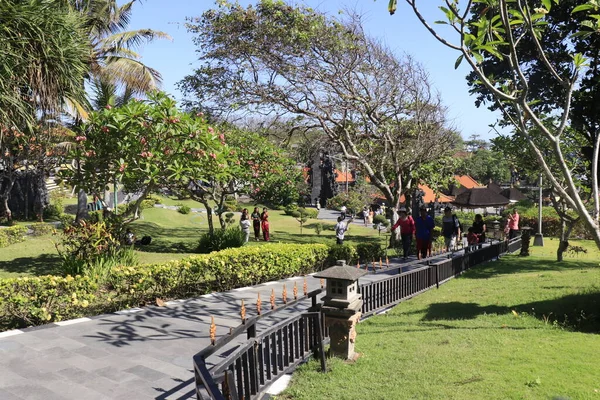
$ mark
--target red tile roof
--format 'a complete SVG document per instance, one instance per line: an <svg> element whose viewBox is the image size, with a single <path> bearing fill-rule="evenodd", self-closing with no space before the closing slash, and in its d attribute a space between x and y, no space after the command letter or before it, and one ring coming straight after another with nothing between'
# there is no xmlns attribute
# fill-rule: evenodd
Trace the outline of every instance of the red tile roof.
<svg viewBox="0 0 600 400"><path fill-rule="evenodd" d="M463 175L459 176L460 175L455 175L454 177L456 181L460 184L460 186L464 187L468 189L480 187L482 187L482 185L481 185L471 177L467 175Z"/></svg>

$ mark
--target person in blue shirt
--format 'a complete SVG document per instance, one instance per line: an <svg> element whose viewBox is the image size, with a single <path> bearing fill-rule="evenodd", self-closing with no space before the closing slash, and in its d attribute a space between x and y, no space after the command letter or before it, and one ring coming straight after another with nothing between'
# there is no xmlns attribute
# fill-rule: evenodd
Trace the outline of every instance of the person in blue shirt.
<svg viewBox="0 0 600 400"><path fill-rule="evenodd" d="M432 236L435 224L433 218L428 215L426 207L422 206L420 209L420 216L415 219L415 220L417 255L419 260L431 256Z"/></svg>

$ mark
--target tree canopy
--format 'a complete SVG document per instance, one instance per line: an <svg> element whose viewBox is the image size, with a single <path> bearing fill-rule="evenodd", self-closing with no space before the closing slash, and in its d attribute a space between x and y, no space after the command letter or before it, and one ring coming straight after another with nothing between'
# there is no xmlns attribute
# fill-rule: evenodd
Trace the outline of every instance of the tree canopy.
<svg viewBox="0 0 600 400"><path fill-rule="evenodd" d="M600 247L600 201L598 189L598 156L600 148L600 135L594 136L596 118L587 119L593 112L597 55L592 41L597 40L599 4L594 0L586 3L551 0L530 1L518 0L440 1L440 9L444 17L438 24L448 25L450 29L438 29L419 11L418 0L406 0L417 18L438 41L459 53L455 66L467 62L474 73L470 78L474 92L480 94L479 101L492 100L503 113L506 122L514 126L516 134L524 138L549 182L565 204L576 212L593 235L596 244ZM589 167L584 174L571 168L574 163L580 163L582 159L571 152L584 137L588 138ZM585 191L579 191L583 184L592 189L589 202ZM391 13L395 11L397 0L391 0L388 5Z"/></svg>
<svg viewBox="0 0 600 400"><path fill-rule="evenodd" d="M307 129L316 128L341 150L343 157L358 166L385 197L389 205L397 206L401 195L413 183L413 173L421 164L434 163L454 145L457 137L448 129L445 109L429 81L427 73L422 66L409 56L398 58L381 43L369 37L364 31L359 17L351 14L340 21L306 7L294 7L279 1L265 0L247 8L222 2L218 9L209 10L200 17L191 19L187 29L194 34L202 66L179 84L188 99L188 105L201 108L224 117L223 110L237 114L244 112L286 116L298 128Z"/></svg>

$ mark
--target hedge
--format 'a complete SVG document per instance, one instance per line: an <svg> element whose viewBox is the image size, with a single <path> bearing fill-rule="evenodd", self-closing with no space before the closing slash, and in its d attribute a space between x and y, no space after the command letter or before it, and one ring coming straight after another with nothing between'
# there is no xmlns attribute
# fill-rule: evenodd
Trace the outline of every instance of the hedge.
<svg viewBox="0 0 600 400"><path fill-rule="evenodd" d="M24 241L26 232L27 232L27 228L23 226L17 225L10 227L4 228L0 228L0 248L9 246L9 245Z"/></svg>
<svg viewBox="0 0 600 400"><path fill-rule="evenodd" d="M323 268L330 248L322 244L271 244L263 246L229 249L157 265L146 265L131 267L117 267L112 270L105 285L99 286L87 277L62 277L52 276L0 279L0 330L19 328L86 316L112 312L120 309L153 303L158 299L185 298L215 291L225 291L238 287L257 284L287 277L306 274Z"/></svg>

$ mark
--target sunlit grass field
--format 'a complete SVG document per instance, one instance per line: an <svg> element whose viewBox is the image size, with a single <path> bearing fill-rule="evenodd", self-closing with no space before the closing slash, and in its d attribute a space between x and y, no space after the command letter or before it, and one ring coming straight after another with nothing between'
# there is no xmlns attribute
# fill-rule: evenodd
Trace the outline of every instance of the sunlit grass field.
<svg viewBox="0 0 600 400"><path fill-rule="evenodd" d="M287 399L574 399L600 399L600 254L592 242L571 242L587 248L588 254L569 254L561 264L555 261L557 241L546 239L545 247L532 247L532 256L525 258L513 255L476 267L459 278L398 305L389 313L371 318L359 324L356 349L362 355L354 364L332 359L327 362L330 370L327 374L318 372L318 363L312 362L300 368L294 375L291 387L279 399Z"/></svg>

